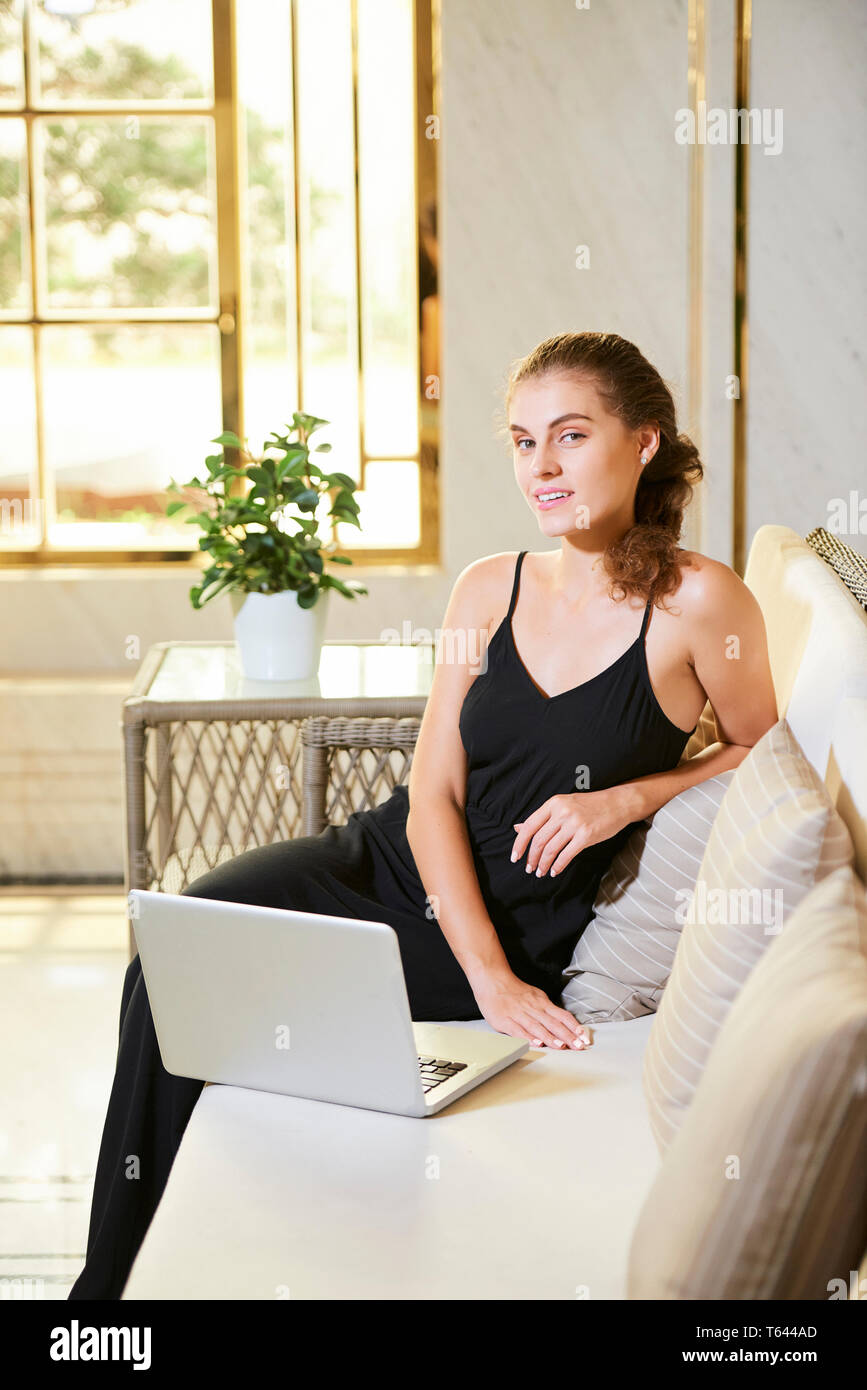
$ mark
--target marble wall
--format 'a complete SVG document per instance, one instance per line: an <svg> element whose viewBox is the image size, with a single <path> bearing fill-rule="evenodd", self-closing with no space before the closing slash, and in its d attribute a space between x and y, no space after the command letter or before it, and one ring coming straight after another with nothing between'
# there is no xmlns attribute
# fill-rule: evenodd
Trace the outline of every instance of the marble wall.
<svg viewBox="0 0 867 1390"><path fill-rule="evenodd" d="M445 565L450 575L481 553L540 546L538 528L514 484L510 455L493 432L509 363L555 332L586 329L615 331L635 341L670 383L680 404L685 400L687 296L686 250L688 153L673 140L673 111L687 100L686 0L609 0L584 10L553 0L529 5L520 0L475 4L446 0L443 6L443 139L444 471ZM469 517L464 497L471 486L482 500ZM587 246L590 267L576 269L576 249Z"/></svg>
<svg viewBox="0 0 867 1390"><path fill-rule="evenodd" d="M783 151L777 156L756 155L751 161L749 226L750 394L748 413L748 535L769 521L790 526L804 535L815 526L829 526L831 501L859 488L865 511L860 530L840 536L862 553L867 552L867 406L864 329L867 318L867 264L863 252L867 205L867 5L846 0L766 0L753 7L753 58L751 106L783 109Z"/></svg>

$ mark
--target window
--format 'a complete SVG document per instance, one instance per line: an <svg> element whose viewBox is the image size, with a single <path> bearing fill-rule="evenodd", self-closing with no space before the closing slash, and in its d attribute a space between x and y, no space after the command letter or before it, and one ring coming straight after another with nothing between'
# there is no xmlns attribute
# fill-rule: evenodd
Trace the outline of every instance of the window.
<svg viewBox="0 0 867 1390"><path fill-rule="evenodd" d="M358 479L362 529L338 527L336 540L358 562L422 563L437 559L438 348L437 344L435 14L425 0L41 0L0 0L0 354L4 428L0 437L0 558L6 562L186 560L196 551L194 529L165 516L165 484L196 474L221 430L234 430L255 453L301 409L328 419L329 465Z"/></svg>

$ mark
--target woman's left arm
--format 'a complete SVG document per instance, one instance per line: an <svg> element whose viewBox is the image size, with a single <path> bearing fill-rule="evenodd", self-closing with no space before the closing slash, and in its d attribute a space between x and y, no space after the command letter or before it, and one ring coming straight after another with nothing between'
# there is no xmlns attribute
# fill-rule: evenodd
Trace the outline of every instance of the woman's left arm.
<svg viewBox="0 0 867 1390"><path fill-rule="evenodd" d="M624 794L624 810L632 806L627 823L650 816L672 798L688 788L728 770L737 767L749 751L750 745L718 741L689 758L683 757L674 768L645 776L623 784L617 789Z"/></svg>
<svg viewBox="0 0 867 1390"><path fill-rule="evenodd" d="M633 792L634 819L650 815L684 789L738 766L753 745L777 722L778 716L762 611L753 593L728 566L703 558L700 566L681 586L683 617L690 650L689 663L714 712L720 741L669 769L623 784Z"/></svg>
<svg viewBox="0 0 867 1390"><path fill-rule="evenodd" d="M553 796L518 826L512 860L527 852L527 872L558 874L582 849L608 838L628 824L649 816L685 789L738 766L754 744L778 719L763 616L755 596L730 567L703 557L696 569L686 571L676 598L683 617L685 656L714 711L719 741L668 770L637 778L605 790Z"/></svg>

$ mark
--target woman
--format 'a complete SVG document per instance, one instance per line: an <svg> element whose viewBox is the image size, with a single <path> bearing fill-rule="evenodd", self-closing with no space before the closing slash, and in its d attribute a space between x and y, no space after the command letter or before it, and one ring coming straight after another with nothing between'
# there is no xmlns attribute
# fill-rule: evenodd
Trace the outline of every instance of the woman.
<svg viewBox="0 0 867 1390"><path fill-rule="evenodd" d="M415 1020L485 1019L495 1029L542 1047L583 1049L591 1040L587 1030L560 1004L561 974L588 920L602 873L637 823L677 793L736 765L777 717L761 611L751 593L729 567L678 547L684 508L703 469L692 441L677 432L673 400L662 379L634 346L616 335L583 332L548 339L514 367L506 394L516 482L552 550L491 555L467 566L454 585L438 644L438 658L407 787L399 787L385 803L321 834L250 850L192 883L189 895L388 921L398 937L412 1015ZM169 1075L162 1067L138 957L128 967L123 994L118 1059L97 1169L85 1268L70 1298L118 1298L157 1203L202 1082ZM723 741L686 762L678 761L708 699ZM466 487L475 497L478 481L467 467ZM677 593L676 607L662 607L662 598Z"/></svg>

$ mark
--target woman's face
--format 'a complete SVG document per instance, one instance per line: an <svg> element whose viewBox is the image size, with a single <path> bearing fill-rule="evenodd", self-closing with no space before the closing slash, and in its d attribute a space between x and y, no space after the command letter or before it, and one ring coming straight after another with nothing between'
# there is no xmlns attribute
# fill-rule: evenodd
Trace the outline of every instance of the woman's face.
<svg viewBox="0 0 867 1390"><path fill-rule="evenodd" d="M509 413L516 480L544 535L555 538L577 531L600 530L606 534L624 530L634 523L633 504L643 454L651 458L658 444L658 433L653 425L639 431L628 430L617 416L610 413L592 382L574 375L550 375L521 382L513 391Z"/></svg>

